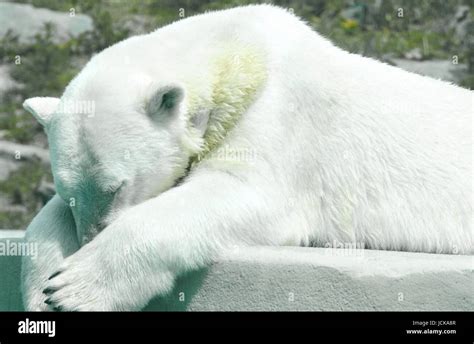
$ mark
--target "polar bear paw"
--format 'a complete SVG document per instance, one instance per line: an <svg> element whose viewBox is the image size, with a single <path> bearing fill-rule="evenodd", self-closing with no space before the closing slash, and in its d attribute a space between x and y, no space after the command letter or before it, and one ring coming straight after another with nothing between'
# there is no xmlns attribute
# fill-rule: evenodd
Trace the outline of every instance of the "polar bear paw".
<svg viewBox="0 0 474 344"><path fill-rule="evenodd" d="M86 245L73 255L65 259L59 268L49 278L43 293L45 297L44 303L52 310L57 311L110 311L135 310L146 305L147 300L143 300L141 293L137 292L133 284L134 278L130 278L125 271L116 270L112 271L105 269L97 249L91 245Z"/></svg>
<svg viewBox="0 0 474 344"><path fill-rule="evenodd" d="M28 299L29 300L24 301L25 310L27 311L38 312L46 312L51 311L47 304L44 303L44 299L45 299L44 295L41 291L41 289L38 290L30 291L30 295Z"/></svg>
<svg viewBox="0 0 474 344"><path fill-rule="evenodd" d="M132 311L142 309L154 296L168 293L173 287L175 275L167 269L157 269L158 273L148 272L144 269L136 269L127 264L117 264L112 258L107 265L103 255L100 255L100 250L91 243L83 247L73 255L65 259L59 268L48 279L47 286L43 291L45 299L44 303L53 311Z"/></svg>
<svg viewBox="0 0 474 344"><path fill-rule="evenodd" d="M107 282L91 256L86 257L81 250L65 260L61 266L48 278L47 287L42 291L47 299L43 302L55 311L75 311L88 310L92 311L107 310L115 310L116 306L113 301L114 298L107 289ZM110 288L111 291L116 288Z"/></svg>

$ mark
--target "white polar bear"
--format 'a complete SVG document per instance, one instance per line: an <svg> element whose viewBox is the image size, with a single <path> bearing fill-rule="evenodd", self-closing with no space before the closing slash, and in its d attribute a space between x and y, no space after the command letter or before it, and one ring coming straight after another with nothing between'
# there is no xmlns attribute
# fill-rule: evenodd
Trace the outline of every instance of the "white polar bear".
<svg viewBox="0 0 474 344"><path fill-rule="evenodd" d="M366 248L423 252L468 254L472 252L472 135L473 93L448 83L416 75L337 48L288 11L263 4L205 14L179 21L149 34L125 40L96 55L66 89L62 98L31 98L23 105L44 125L50 144L53 172L57 193L27 228L27 239L40 244L37 260L24 259L23 270L23 291L25 307L31 310L131 310L143 308L152 297L169 292L177 275L209 264L227 250L243 245L323 245L334 242L363 243ZM66 104L93 103L94 110L82 111Z"/></svg>

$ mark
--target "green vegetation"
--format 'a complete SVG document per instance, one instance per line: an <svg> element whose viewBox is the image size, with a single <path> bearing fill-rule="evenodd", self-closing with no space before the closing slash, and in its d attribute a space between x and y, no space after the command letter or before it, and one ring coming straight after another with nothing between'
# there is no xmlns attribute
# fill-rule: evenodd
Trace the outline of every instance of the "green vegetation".
<svg viewBox="0 0 474 344"><path fill-rule="evenodd" d="M39 162L27 162L12 174L8 180L0 182L0 194L9 195L11 200L13 210L7 211L0 211L0 220L1 228L23 228L31 221L33 217L42 205L43 197L37 190L40 185L42 180L49 181L53 181L48 169ZM15 206L22 206L20 211L15 210Z"/></svg>
<svg viewBox="0 0 474 344"><path fill-rule="evenodd" d="M21 107L23 100L33 96L60 96L64 88L90 57L105 48L137 32L146 32L180 19L180 15L189 16L209 10L223 9L250 3L261 3L265 1L235 0L206 1L196 0L134 0L130 1L58 0L24 0L17 1L68 13L73 7L76 14L88 14L93 20L93 29L62 43L55 43L56 28L48 23L28 44L22 43L13 32L8 32L4 37L0 37L0 63L9 65L11 76L17 84L14 88L5 93L0 101L0 129L4 139L20 143L46 142L42 128ZM455 54L459 59L459 63L466 63L469 69L460 82L464 87L474 88L474 23L469 24L464 35L455 32L456 27L452 25L458 6L470 4L471 0L383 0L350 1L342 0L274 0L274 4L289 8L304 19L318 31L346 50L377 58L400 57L417 47L421 53L421 59L441 59L450 60ZM36 193L42 179L51 180L50 172L39 164L27 162L7 180L0 183L0 193L14 203L26 206L27 212L21 215L12 212L0 211L0 228L25 227L44 200ZM137 18L140 25L138 29L132 20ZM474 9L470 7L470 15L474 18ZM403 16L399 15L402 8Z"/></svg>

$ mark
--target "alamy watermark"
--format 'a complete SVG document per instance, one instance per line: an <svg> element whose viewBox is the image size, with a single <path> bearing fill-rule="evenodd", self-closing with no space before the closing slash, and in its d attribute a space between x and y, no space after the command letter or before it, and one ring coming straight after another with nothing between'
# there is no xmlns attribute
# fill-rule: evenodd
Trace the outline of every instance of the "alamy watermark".
<svg viewBox="0 0 474 344"><path fill-rule="evenodd" d="M37 243L33 242L26 242L12 241L8 239L0 242L0 256L29 256L33 259L37 258L38 251L38 247Z"/></svg>
<svg viewBox="0 0 474 344"><path fill-rule="evenodd" d="M55 321L45 321L31 320L27 317L25 320L18 323L18 334L44 334L50 337L55 337L56 331L56 325Z"/></svg>
<svg viewBox="0 0 474 344"><path fill-rule="evenodd" d="M327 248L326 254L333 256L358 256L360 257L364 255L365 250L365 246L364 242L344 242L333 240L334 241L325 243L324 248Z"/></svg>
<svg viewBox="0 0 474 344"><path fill-rule="evenodd" d="M252 162L256 161L257 157L257 151L251 148L234 148L227 146L229 145L225 145L209 153L209 158L224 161L247 162Z"/></svg>
<svg viewBox="0 0 474 344"><path fill-rule="evenodd" d="M64 114L85 115L88 117L95 117L95 101L89 100L81 100L65 99L60 102L56 111Z"/></svg>

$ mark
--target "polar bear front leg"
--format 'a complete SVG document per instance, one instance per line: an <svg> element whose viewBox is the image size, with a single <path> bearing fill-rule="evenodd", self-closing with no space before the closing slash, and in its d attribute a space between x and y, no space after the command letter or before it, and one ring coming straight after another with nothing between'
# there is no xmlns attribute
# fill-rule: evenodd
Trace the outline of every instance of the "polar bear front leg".
<svg viewBox="0 0 474 344"><path fill-rule="evenodd" d="M57 269L66 257L79 249L75 228L75 224L70 210L66 203L56 194L43 208L40 212L33 220L26 230L26 240L28 244L36 246L36 254L33 256L24 256L22 259L22 293L25 310L30 311L44 311L48 310L47 306L44 302L45 298L42 292L46 285L47 277Z"/></svg>
<svg viewBox="0 0 474 344"><path fill-rule="evenodd" d="M244 182L233 176L222 172L214 172L195 176L189 181L154 198L127 210L118 219L105 229L93 240L67 259L52 276L48 283L46 302L55 310L69 311L86 310L140 310L155 296L165 294L171 290L176 276L189 270L202 267L213 261L222 252L237 245L268 243L272 236L266 232L265 223L270 223L263 216L271 217L267 211L269 204L248 181Z"/></svg>

